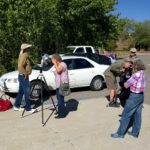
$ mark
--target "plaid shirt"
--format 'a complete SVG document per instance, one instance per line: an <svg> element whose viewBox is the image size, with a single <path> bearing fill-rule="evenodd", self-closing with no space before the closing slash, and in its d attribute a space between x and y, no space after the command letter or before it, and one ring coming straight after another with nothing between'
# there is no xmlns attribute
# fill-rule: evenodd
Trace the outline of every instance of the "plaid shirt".
<svg viewBox="0 0 150 150"><path fill-rule="evenodd" d="M129 80L126 81L128 82L126 82L128 86L129 88L130 86L130 91L134 93L139 93L144 92L145 86L145 81L146 83L145 78L145 73L142 69L141 71L139 71L133 74Z"/></svg>

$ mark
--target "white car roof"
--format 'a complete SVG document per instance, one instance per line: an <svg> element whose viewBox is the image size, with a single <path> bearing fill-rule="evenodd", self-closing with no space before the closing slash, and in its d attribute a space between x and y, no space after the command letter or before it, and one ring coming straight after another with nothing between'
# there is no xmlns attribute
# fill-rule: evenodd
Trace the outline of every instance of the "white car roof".
<svg viewBox="0 0 150 150"><path fill-rule="evenodd" d="M67 56L64 55L63 57L62 55L62 59L66 59L77 58L85 58L87 57L79 56L75 56L71 55Z"/></svg>
<svg viewBox="0 0 150 150"><path fill-rule="evenodd" d="M74 59L72 58L76 59L81 58L81 59L85 59L91 63L95 66L107 66L105 65L96 63L96 62L86 57L82 56L74 56L70 55L72 56L62 56L62 60L67 59Z"/></svg>
<svg viewBox="0 0 150 150"><path fill-rule="evenodd" d="M79 45L77 46L67 46L67 48L71 48L80 47L93 47L89 45Z"/></svg>

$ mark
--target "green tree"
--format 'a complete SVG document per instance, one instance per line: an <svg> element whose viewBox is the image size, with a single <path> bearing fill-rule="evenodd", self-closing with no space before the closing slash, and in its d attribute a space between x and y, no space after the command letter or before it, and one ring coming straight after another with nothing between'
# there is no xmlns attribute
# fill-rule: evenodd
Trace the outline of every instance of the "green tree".
<svg viewBox="0 0 150 150"><path fill-rule="evenodd" d="M122 41L126 41L128 42L128 46L129 48L131 47L135 47L139 49L139 50L142 49L149 50L150 48L150 21L138 22L134 20L126 19L124 20L125 24L124 29L121 34L120 38Z"/></svg>
<svg viewBox="0 0 150 150"><path fill-rule="evenodd" d="M111 13L115 8L114 6L117 4L117 0L110 0L106 1L102 0L81 0L83 1L75 0L65 1L57 0L57 12L59 15L59 20L62 31L63 39L64 37L63 43L65 43L65 45L95 45L101 47L102 45L106 47L110 44L108 44L111 40L115 40L118 38L119 30L121 29L122 25L120 21L118 20L118 16Z"/></svg>
<svg viewBox="0 0 150 150"><path fill-rule="evenodd" d="M136 28L134 34L133 32L133 36L135 39L135 43L136 47L140 49L144 49L146 50L150 49L150 21L143 21L145 22L138 23L136 24Z"/></svg>
<svg viewBox="0 0 150 150"><path fill-rule="evenodd" d="M0 62L4 67L8 71L15 69L21 43L26 42L31 43L33 46L31 51L34 61L37 62L37 58L44 52L51 54L55 52L62 52L64 48L68 45L92 45L100 47L103 45L106 49L106 47L112 47L111 43L117 39L120 31L122 27L122 24L118 18L118 15L111 14L115 7L116 3L117 5L117 0L70 0L66 1L58 0L41 0L37 1L33 0L1 0L0 5Z"/></svg>

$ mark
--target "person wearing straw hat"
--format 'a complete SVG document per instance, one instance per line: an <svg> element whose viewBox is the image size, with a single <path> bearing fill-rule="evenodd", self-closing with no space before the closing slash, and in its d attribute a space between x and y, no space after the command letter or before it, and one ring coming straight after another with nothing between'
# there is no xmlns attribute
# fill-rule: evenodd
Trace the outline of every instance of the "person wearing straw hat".
<svg viewBox="0 0 150 150"><path fill-rule="evenodd" d="M29 75L30 75L32 70L30 58L29 60L29 52L32 45L30 44L25 43L21 45L21 49L18 60L18 69L19 73L18 77L19 83L19 89L16 99L14 106L14 111L19 111L24 109L20 107L23 95L25 96L25 101L26 105L25 106L25 110L30 113L33 113L37 110L35 109L31 109L30 101L29 100L30 92Z"/></svg>

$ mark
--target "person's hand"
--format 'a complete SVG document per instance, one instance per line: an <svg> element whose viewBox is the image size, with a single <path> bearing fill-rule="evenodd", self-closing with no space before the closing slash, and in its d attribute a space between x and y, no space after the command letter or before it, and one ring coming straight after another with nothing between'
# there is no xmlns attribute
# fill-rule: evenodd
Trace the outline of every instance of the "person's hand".
<svg viewBox="0 0 150 150"><path fill-rule="evenodd" d="M125 68L123 68L119 71L122 73L126 72L125 71Z"/></svg>
<svg viewBox="0 0 150 150"><path fill-rule="evenodd" d="M57 61L54 59L52 59L52 63L54 64L55 67L57 65Z"/></svg>
<svg viewBox="0 0 150 150"><path fill-rule="evenodd" d="M58 66L58 63L56 62L54 62L54 66Z"/></svg>
<svg viewBox="0 0 150 150"><path fill-rule="evenodd" d="M24 74L24 80L26 80L28 76L27 74Z"/></svg>
<svg viewBox="0 0 150 150"><path fill-rule="evenodd" d="M127 88L128 88L128 84L126 83L124 83L124 87Z"/></svg>

